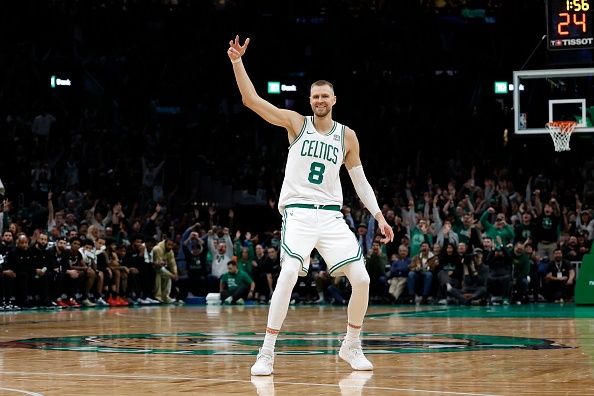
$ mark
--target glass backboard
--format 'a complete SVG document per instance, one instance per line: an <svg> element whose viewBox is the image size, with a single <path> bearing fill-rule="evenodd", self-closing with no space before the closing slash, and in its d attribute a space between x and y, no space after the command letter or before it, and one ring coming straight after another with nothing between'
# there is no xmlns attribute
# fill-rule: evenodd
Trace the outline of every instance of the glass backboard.
<svg viewBox="0 0 594 396"><path fill-rule="evenodd" d="M548 134L545 124L550 121L574 121L578 123L573 133L583 133L594 132L594 68L574 68L572 69L554 69L515 71L513 84L520 89L515 89L513 93L514 107L514 129L516 134Z"/></svg>

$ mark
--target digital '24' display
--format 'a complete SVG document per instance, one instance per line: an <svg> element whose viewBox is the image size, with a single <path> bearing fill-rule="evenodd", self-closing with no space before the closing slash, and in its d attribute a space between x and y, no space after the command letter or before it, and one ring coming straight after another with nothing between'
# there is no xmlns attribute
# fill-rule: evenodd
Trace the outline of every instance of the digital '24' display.
<svg viewBox="0 0 594 396"><path fill-rule="evenodd" d="M594 42L592 18L591 0L547 0L547 11L548 47L550 50L563 49L582 49L594 47Z"/></svg>

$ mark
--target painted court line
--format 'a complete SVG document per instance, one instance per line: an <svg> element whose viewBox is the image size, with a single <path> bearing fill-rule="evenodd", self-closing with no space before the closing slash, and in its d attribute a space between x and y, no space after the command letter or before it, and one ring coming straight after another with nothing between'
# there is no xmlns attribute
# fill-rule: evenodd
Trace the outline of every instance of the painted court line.
<svg viewBox="0 0 594 396"><path fill-rule="evenodd" d="M38 393L29 391L16 389L10 388L0 387L0 391L5 391L19 393L32 396L43 396L43 394Z"/></svg>
<svg viewBox="0 0 594 396"><path fill-rule="evenodd" d="M206 378L172 376L138 375L114 374L99 374L77 373L19 372L2 371L1 374L5 375L28 376L74 377L79 378L83 377L94 378L120 379L146 381L205 381L237 383L252 383L248 380L237 380ZM364 389L408 392L449 395L472 396L498 396L494 394L476 393L463 392L427 390L412 388L378 387L377 386L364 386ZM337 384L324 384L301 382L277 381L273 381L273 384L308 386L328 387L335 388L340 386ZM36 393L25 393L34 396L44 396Z"/></svg>

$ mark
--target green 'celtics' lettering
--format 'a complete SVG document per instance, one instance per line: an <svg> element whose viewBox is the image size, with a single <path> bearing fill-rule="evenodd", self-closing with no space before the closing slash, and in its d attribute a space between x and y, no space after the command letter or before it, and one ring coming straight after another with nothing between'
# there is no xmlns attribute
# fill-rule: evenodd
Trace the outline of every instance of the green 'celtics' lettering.
<svg viewBox="0 0 594 396"><path fill-rule="evenodd" d="M310 167L310 172L308 177L308 181L311 183L316 184L321 184L323 180L323 176L325 169L325 165L321 163L317 162L312 162L311 166Z"/></svg>
<svg viewBox="0 0 594 396"><path fill-rule="evenodd" d="M300 152L301 156L304 156L322 159L330 162L334 164L338 163L338 158L339 148L325 143L314 140L307 140L307 139L303 141L302 147Z"/></svg>

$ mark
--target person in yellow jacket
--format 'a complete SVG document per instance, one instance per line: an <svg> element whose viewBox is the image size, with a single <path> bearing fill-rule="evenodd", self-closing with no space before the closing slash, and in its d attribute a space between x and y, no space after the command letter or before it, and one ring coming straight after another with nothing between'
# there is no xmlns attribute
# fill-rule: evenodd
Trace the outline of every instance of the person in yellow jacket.
<svg viewBox="0 0 594 396"><path fill-rule="evenodd" d="M175 254L173 250L174 244L172 240L167 239L160 242L154 247L152 252L153 256L153 262L155 266L156 275L155 280L155 288L154 292L156 300L167 304L176 302L170 296L172 285L172 281L178 279L177 271L177 267L175 259Z"/></svg>

